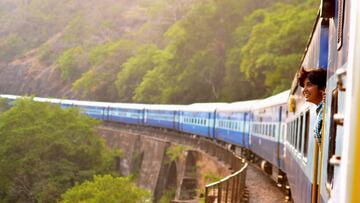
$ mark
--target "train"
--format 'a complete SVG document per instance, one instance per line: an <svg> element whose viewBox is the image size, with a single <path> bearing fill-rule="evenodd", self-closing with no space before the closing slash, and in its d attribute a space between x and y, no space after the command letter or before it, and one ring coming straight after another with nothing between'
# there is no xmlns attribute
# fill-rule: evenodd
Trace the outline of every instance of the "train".
<svg viewBox="0 0 360 203"><path fill-rule="evenodd" d="M207 138L228 145L230 149L260 163L263 169L282 187L286 187L291 189L290 201L304 203L337 202L360 202L360 146L360 124L360 83L360 4L358 0L322 0L319 10L302 59L289 90L264 99L227 103L198 103L187 105L171 105L115 103L43 98L34 97L34 101L55 103L64 108L73 107L79 107L83 113L100 120L130 124L156 127L174 130ZM313 132L316 119L316 106L305 101L297 78L301 67L310 67L321 68L327 71L326 98L324 108L323 135L320 147L315 146L316 141ZM20 97L12 95L0 95L11 103Z"/></svg>

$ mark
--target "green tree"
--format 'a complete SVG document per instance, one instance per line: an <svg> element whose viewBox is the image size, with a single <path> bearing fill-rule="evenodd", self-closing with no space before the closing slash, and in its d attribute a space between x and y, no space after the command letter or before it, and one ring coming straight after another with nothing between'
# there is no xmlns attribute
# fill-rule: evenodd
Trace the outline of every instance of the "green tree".
<svg viewBox="0 0 360 203"><path fill-rule="evenodd" d="M8 35L0 37L0 60L3 61L8 62L10 61L21 54L22 54L26 46L26 40L19 35L20 34L13 33Z"/></svg>
<svg viewBox="0 0 360 203"><path fill-rule="evenodd" d="M77 96L81 98L85 97L89 99L98 100L117 100L118 96L115 84L116 79L118 72L122 71L123 65L122 65L129 57L133 56L139 44L131 40L122 39L120 40L111 42L99 45L91 48L88 54L88 61L91 67L88 71L83 74L80 78L73 83L72 89Z"/></svg>
<svg viewBox="0 0 360 203"><path fill-rule="evenodd" d="M308 34L312 27L316 13L316 8L313 0L310 0L299 5L289 4L277 4L269 8L263 10L259 10L253 13L249 18L253 21L255 20L251 18L260 19L260 23L253 25L246 43L241 49L241 57L240 70L245 73L248 79L257 81L261 81L266 88L265 93L276 93L290 87L291 80L299 64L303 50L306 45Z"/></svg>
<svg viewBox="0 0 360 203"><path fill-rule="evenodd" d="M74 48L68 49L61 54L57 59L56 62L60 70L62 80L73 80L79 77L82 71L81 70L81 56L83 55L83 51L81 47L76 47Z"/></svg>
<svg viewBox="0 0 360 203"><path fill-rule="evenodd" d="M126 177L113 177L109 175L105 175L103 176L94 176L93 181L87 181L70 189L63 194L61 203L76 203L80 202L99 203L138 203L147 202L151 199L150 192L144 189L139 188L132 182L130 178Z"/></svg>
<svg viewBox="0 0 360 203"><path fill-rule="evenodd" d="M76 183L90 178L95 174L111 172L114 166L113 152L106 148L103 139L96 132L93 127L99 122L84 115L77 109L72 108L62 109L57 105L35 102L30 99L21 99L16 101L13 107L0 115L0 197L0 201L7 202L54 202L59 199L61 194L65 192L67 188L71 187Z"/></svg>
<svg viewBox="0 0 360 203"><path fill-rule="evenodd" d="M150 45L145 45L139 48L137 52L134 56L130 58L123 64L123 68L118 74L117 79L115 83L118 90L119 94L120 101L128 101L126 102L132 101L136 87L140 84L144 76L147 72L151 70L159 63L159 59L162 51L158 49L155 45L149 44Z"/></svg>

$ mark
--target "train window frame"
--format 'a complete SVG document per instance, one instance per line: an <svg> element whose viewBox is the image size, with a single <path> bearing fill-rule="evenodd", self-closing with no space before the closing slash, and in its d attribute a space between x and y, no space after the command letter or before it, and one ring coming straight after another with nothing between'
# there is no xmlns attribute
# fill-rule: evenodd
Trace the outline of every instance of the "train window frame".
<svg viewBox="0 0 360 203"><path fill-rule="evenodd" d="M292 121L291 124L291 131L292 143L292 147L294 147L294 121Z"/></svg>
<svg viewBox="0 0 360 203"><path fill-rule="evenodd" d="M335 173L335 166L330 164L329 163L332 156L336 154L336 148L337 130L337 126L333 118L336 113L338 113L338 100L339 92L338 88L335 88L332 92L331 97L332 97L330 106L331 110L330 122L331 124L329 135L328 152L328 158L326 174L327 174L326 183L327 187L326 188L328 194L331 194Z"/></svg>
<svg viewBox="0 0 360 203"><path fill-rule="evenodd" d="M297 140L296 133L296 117L293 121L293 127L292 125L293 130L292 128L293 132L293 148L296 152L296 138Z"/></svg>
<svg viewBox="0 0 360 203"><path fill-rule="evenodd" d="M286 137L287 139L287 133L286 135L287 129L285 128L287 128L286 124L281 124L281 133L283 143L285 140Z"/></svg>
<svg viewBox="0 0 360 203"><path fill-rule="evenodd" d="M298 129L299 131L299 117L297 117L295 121L295 148L297 152L299 152L298 147L299 132Z"/></svg>
<svg viewBox="0 0 360 203"><path fill-rule="evenodd" d="M303 162L306 166L308 160L309 144L310 126L310 109L306 109L305 111L304 118L304 147L302 152L303 156Z"/></svg>
<svg viewBox="0 0 360 203"><path fill-rule="evenodd" d="M304 116L302 112L299 117L299 123L300 121L299 130L299 151L302 155L304 153L302 153L303 151L303 141L302 143L303 139L303 118Z"/></svg>
<svg viewBox="0 0 360 203"><path fill-rule="evenodd" d="M286 137L287 143L290 143L290 126L289 128L290 124L291 123L287 123L287 127L286 132L287 132Z"/></svg>
<svg viewBox="0 0 360 203"><path fill-rule="evenodd" d="M295 122L291 121L290 129L291 128L290 130L291 134L291 145L293 148L294 144L294 130L293 129L294 123Z"/></svg>
<svg viewBox="0 0 360 203"><path fill-rule="evenodd" d="M292 145L292 122L293 121L289 122L289 141L291 147Z"/></svg>
<svg viewBox="0 0 360 203"><path fill-rule="evenodd" d="M267 136L268 136L268 124L265 124L265 131L264 135Z"/></svg>
<svg viewBox="0 0 360 203"><path fill-rule="evenodd" d="M273 124L273 136L275 139L276 135L276 126L277 125Z"/></svg>

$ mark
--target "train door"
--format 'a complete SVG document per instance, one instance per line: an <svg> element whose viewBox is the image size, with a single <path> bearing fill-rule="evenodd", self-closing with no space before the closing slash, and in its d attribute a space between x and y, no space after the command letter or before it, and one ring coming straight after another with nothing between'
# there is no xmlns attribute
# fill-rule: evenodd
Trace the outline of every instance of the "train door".
<svg viewBox="0 0 360 203"><path fill-rule="evenodd" d="M174 118L174 124L175 130L179 130L180 128L180 111L176 110L174 112L175 115L174 116L175 120Z"/></svg>

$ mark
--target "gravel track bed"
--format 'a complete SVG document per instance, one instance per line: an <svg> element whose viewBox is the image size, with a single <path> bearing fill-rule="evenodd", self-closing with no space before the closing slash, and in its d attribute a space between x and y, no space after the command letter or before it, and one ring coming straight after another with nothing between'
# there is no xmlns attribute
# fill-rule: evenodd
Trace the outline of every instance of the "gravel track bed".
<svg viewBox="0 0 360 203"><path fill-rule="evenodd" d="M257 167L249 163L247 171L246 183L247 189L249 193L249 203L279 203L284 202L285 198L285 195L280 188L277 187L275 182Z"/></svg>

